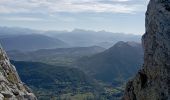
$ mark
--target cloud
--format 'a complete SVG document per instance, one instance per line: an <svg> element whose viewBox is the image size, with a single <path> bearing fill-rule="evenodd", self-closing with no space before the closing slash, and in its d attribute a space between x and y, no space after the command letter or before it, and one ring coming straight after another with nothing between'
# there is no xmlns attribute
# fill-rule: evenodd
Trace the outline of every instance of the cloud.
<svg viewBox="0 0 170 100"><path fill-rule="evenodd" d="M116 0L121 2L124 1L122 2L127 1L131 1L129 0Z"/></svg>
<svg viewBox="0 0 170 100"><path fill-rule="evenodd" d="M0 6L0 13L20 13L29 12L29 10L24 8L15 9L15 8L4 6Z"/></svg>
<svg viewBox="0 0 170 100"><path fill-rule="evenodd" d="M0 19L11 21L42 21L44 20L40 18L28 17L3 17Z"/></svg>
<svg viewBox="0 0 170 100"><path fill-rule="evenodd" d="M56 6L54 5L49 6L49 11L53 13L60 12L70 12L74 13L81 12L103 12L118 13L132 13L136 11L136 8L137 10L139 6L140 8L140 5L136 5L130 6L123 4L106 4L95 2L90 2L86 3L77 3L79 4L73 3L64 3Z"/></svg>
<svg viewBox="0 0 170 100"><path fill-rule="evenodd" d="M135 13L142 10L141 9L145 6L137 3L127 4L127 2L132 2L135 0L0 0L0 13L10 13L8 14L15 13L38 13L51 14L61 12L75 13L84 12L89 12L100 13L104 12L113 13Z"/></svg>

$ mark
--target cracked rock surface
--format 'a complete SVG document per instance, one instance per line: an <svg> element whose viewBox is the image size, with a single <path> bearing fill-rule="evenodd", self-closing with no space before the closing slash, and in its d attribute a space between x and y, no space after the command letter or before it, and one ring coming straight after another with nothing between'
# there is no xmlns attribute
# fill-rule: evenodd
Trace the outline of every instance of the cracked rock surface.
<svg viewBox="0 0 170 100"><path fill-rule="evenodd" d="M19 77L17 72L15 68L16 67L12 65L9 60L5 52L0 45L0 100L36 100L36 97L35 96L28 87L24 84L22 82Z"/></svg>
<svg viewBox="0 0 170 100"><path fill-rule="evenodd" d="M127 85L123 99L126 100L170 100L170 0L150 0L146 14L146 32L142 38L144 50L144 63L142 68L138 73L135 78L128 82Z"/></svg>

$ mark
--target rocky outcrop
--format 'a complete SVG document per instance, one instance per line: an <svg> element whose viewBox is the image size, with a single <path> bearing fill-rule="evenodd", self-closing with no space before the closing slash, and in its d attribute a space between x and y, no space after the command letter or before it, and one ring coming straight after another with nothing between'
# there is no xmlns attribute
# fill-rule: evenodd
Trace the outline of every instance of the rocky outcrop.
<svg viewBox="0 0 170 100"><path fill-rule="evenodd" d="M27 86L22 83L19 77L15 68L16 67L12 65L9 60L4 50L0 47L0 100L36 100L36 97L34 95Z"/></svg>
<svg viewBox="0 0 170 100"><path fill-rule="evenodd" d="M124 100L170 100L170 0L150 0L146 14L146 32L142 38L144 50L144 64L142 68L138 73L134 79L129 82L128 83L125 91Z"/></svg>

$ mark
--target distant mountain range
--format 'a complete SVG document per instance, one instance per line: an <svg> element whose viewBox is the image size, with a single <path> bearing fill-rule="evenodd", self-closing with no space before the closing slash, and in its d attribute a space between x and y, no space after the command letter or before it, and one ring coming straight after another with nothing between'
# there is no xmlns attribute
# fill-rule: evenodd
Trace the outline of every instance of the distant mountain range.
<svg viewBox="0 0 170 100"><path fill-rule="evenodd" d="M67 43L68 43L72 46L91 46L95 45L103 47L108 48L114 45L116 42L121 41L131 41L140 42L141 40L141 36L139 35L128 34L120 33L114 33L103 31L97 31L99 32L91 31L84 30L78 29L76 29L70 32L64 31L59 32L53 31L44 32L50 36L55 37L66 42Z"/></svg>
<svg viewBox="0 0 170 100"><path fill-rule="evenodd" d="M114 46L105 51L101 53L99 53L90 57L84 57L78 60L75 65L76 67L81 69L87 73L87 74L92 76L97 79L102 81L114 83L114 84L118 82L125 81L131 77L136 73L143 61L143 51L142 47L140 43L130 42L124 42L123 41L116 43Z"/></svg>
<svg viewBox="0 0 170 100"><path fill-rule="evenodd" d="M58 39L46 36L45 35L33 34L18 35L14 34L16 35L8 35L1 37L0 38L0 42L4 48L4 49L8 51L11 50L29 51L31 51L39 49L44 49L55 48L59 48L68 47L68 44Z"/></svg>
<svg viewBox="0 0 170 100"><path fill-rule="evenodd" d="M26 28L12 27L0 27L0 36L3 37L1 36L6 37L7 37L11 35L13 36L14 35L19 35L32 34L41 33L41 31L34 30Z"/></svg>
<svg viewBox="0 0 170 100"><path fill-rule="evenodd" d="M90 31L78 29L76 29L72 31L41 31L23 28L19 28L13 27L12 28L8 27L0 27L0 42L2 42L3 47L7 50L17 50L26 51L42 49L56 48L71 47L81 47L98 46L106 48L109 48L119 41L131 41L140 42L141 38L141 36L139 35L128 34L120 33L114 33L103 31L94 32L96 31Z"/></svg>

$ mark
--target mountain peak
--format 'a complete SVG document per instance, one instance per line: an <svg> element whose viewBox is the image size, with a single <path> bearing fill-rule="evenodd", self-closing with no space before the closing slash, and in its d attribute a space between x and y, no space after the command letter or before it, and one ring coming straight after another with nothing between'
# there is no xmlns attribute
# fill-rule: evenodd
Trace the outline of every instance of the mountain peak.
<svg viewBox="0 0 170 100"><path fill-rule="evenodd" d="M126 43L133 47L137 47L138 46L142 44L137 42L131 41L129 41Z"/></svg>
<svg viewBox="0 0 170 100"><path fill-rule="evenodd" d="M1 90L3 87L3 91L2 89L0 95L0 100L6 100L4 99L11 100L18 100L16 99L23 100L36 100L36 98L33 93L31 93L30 89L25 85L22 83L19 77L15 68L16 67L12 65L9 60L5 52L0 45L0 70L1 68L0 73L0 80L1 84L0 86Z"/></svg>
<svg viewBox="0 0 170 100"><path fill-rule="evenodd" d="M121 48L124 47L122 48L127 47L131 47L131 44L130 46L127 42L121 41L117 42L112 48Z"/></svg>

